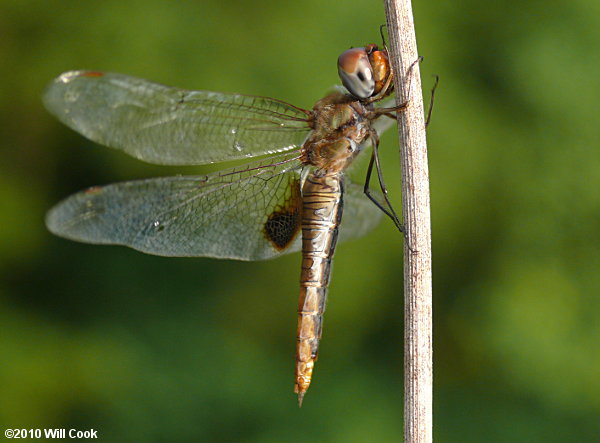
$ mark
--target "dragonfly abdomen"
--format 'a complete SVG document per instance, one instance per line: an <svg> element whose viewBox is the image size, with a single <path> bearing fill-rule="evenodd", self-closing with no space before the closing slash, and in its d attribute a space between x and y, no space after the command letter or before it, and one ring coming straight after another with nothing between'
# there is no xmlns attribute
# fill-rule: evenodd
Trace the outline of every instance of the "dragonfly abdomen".
<svg viewBox="0 0 600 443"><path fill-rule="evenodd" d="M318 355L318 347L322 332L323 315L325 308L332 263L343 206L343 185L341 173L321 176L313 175L308 177L303 187L302 232L302 266L300 282L300 293L298 309L296 380L295 391L298 395L300 405L311 381L313 368Z"/></svg>

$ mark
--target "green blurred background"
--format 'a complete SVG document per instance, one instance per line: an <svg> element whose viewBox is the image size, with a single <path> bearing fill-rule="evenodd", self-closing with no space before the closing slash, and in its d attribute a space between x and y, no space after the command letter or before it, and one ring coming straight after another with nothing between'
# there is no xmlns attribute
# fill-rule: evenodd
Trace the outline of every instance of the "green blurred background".
<svg viewBox="0 0 600 443"><path fill-rule="evenodd" d="M130 179L207 170L200 168L167 168L148 165L92 143L61 125L41 107L42 88L56 75L71 68L121 72L180 87L272 96L308 108L337 80L335 60L341 50L379 40L379 25L385 21L381 2L361 0L338 2L106 0L102 2L0 0L0 425L4 428L94 428L104 441L252 441L399 442L402 432L402 239L386 219L370 236L338 246L321 351L314 382L300 411L292 394L299 254L259 263L152 257L124 248L77 244L51 236L44 227L44 213L61 198L85 187ZM600 436L600 172L598 106L600 102L600 1L483 1L414 4L425 93L429 92L435 73L441 76L432 123L428 131L432 207L435 323L435 439L444 442L590 442ZM400 205L397 137L392 129L381 140L388 184Z"/></svg>

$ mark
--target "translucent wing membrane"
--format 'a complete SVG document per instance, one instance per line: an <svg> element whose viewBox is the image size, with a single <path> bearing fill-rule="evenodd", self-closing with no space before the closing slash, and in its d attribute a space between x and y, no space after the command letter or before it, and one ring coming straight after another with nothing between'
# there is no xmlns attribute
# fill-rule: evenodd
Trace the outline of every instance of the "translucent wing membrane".
<svg viewBox="0 0 600 443"><path fill-rule="evenodd" d="M342 219L339 230L339 242L365 235L375 228L381 220L383 213L376 208L375 206L364 194L363 187L356 184L346 183L345 190L343 198L344 204ZM380 198L380 192L371 190L371 193Z"/></svg>
<svg viewBox="0 0 600 443"><path fill-rule="evenodd" d="M47 226L53 233L70 239L91 243L125 245L147 253L166 256L200 256L246 260L269 259L282 253L297 251L301 246L299 229L291 229L289 224L271 224L270 231L266 229L267 223L274 213L291 206L285 202L298 195L302 166L295 157L296 153L289 153L205 176L169 177L127 182L92 188L73 195L54 207L47 216ZM345 219L340 230L340 240L364 234L377 225L380 215L363 194L360 186L348 185L345 197ZM283 246L272 239L284 237Z"/></svg>
<svg viewBox="0 0 600 443"><path fill-rule="evenodd" d="M392 118L385 116L381 116L372 122L372 126L380 136L384 132L391 127L396 125L396 120ZM396 106L396 102L395 97L390 97L378 103L377 108L390 108ZM370 146L370 141L369 139L366 146Z"/></svg>
<svg viewBox="0 0 600 443"><path fill-rule="evenodd" d="M283 201L292 181L299 178L301 167L298 161L293 160L294 154L286 154L262 161L204 176L167 177L120 183L90 189L71 196L50 211L47 218L47 225L53 233L72 239L91 243L122 244L147 253L168 256L201 256L247 260L267 259L275 255L276 251L261 233L270 211ZM283 162L272 166L273 161Z"/></svg>
<svg viewBox="0 0 600 443"><path fill-rule="evenodd" d="M177 165L206 164L287 151L301 146L310 130L308 122L309 112L279 100L263 97L200 91L189 91L157 84L127 75L86 71L70 71L59 76L47 89L44 98L47 108L65 124L95 142L122 150L138 159L152 163Z"/></svg>
<svg viewBox="0 0 600 443"><path fill-rule="evenodd" d="M284 153L302 145L308 134L311 113L278 100L262 97L175 89L125 75L73 70L58 77L47 90L44 100L48 109L67 125L96 142L120 149L139 159L158 164L199 164L225 161L268 154L281 153L246 165L203 176L169 177L127 182L92 188L69 197L51 210L47 217L47 226L57 235L89 243L125 245L147 253L168 256L200 256L246 260L266 259L300 249L301 189L302 166L298 151ZM364 195L362 187L347 183L344 198L344 213L340 231L340 241L365 234L378 224L382 215ZM395 122L383 116L372 123L380 134ZM393 106L392 100L382 103L383 108Z"/></svg>

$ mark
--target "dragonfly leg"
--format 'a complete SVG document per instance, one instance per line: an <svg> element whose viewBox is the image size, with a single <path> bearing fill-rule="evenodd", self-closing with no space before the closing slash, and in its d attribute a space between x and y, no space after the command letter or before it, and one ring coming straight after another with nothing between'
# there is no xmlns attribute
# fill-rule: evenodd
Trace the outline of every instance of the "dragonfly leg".
<svg viewBox="0 0 600 443"><path fill-rule="evenodd" d="M372 172L374 161L374 153L373 153L370 160L369 166L367 171L367 175L364 188L364 192L367 197L375 204L377 208L383 212L386 216L390 217L401 232L403 232L403 228L401 224L398 226L395 219L393 214L386 208L372 195L370 187L370 180Z"/></svg>
<svg viewBox="0 0 600 443"><path fill-rule="evenodd" d="M405 233L404 226L403 226L389 199L387 188L384 181L379 158L379 153L378 149L379 141L377 135L371 135L372 140L373 150L367 172L364 189L365 194L379 209L391 219L399 231ZM374 165L377 172L379 184L384 198L385 206L374 197L370 189L370 182L373 169Z"/></svg>
<svg viewBox="0 0 600 443"><path fill-rule="evenodd" d="M383 46L387 51L387 46L383 30L385 28L387 28L387 24L381 24L379 30L380 30L380 34L382 41Z"/></svg>
<svg viewBox="0 0 600 443"><path fill-rule="evenodd" d="M425 127L426 128L428 127L430 122L434 103L435 93L436 90L438 86L439 80L439 76L435 74L435 82L432 88L431 93L430 101L429 103Z"/></svg>
<svg viewBox="0 0 600 443"><path fill-rule="evenodd" d="M377 135L372 135L372 140L373 150L367 171L364 189L364 193L379 209L391 219L396 227L404 236L408 248L412 254L416 253L409 243L405 227L401 222L389 199L388 194L387 187L384 180L380 162L378 149L379 141ZM372 195L370 189L370 182L373 169L374 165L377 172L379 184L381 190L384 198L385 206Z"/></svg>
<svg viewBox="0 0 600 443"><path fill-rule="evenodd" d="M397 117L395 113L406 109L410 101L406 101L396 106L391 107L379 108L374 109L372 112L377 115L384 115L386 116L397 120Z"/></svg>

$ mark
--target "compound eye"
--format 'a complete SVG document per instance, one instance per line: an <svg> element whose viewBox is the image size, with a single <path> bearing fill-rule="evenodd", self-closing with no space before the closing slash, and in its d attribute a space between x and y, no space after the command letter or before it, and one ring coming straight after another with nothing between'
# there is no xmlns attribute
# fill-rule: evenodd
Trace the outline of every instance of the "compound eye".
<svg viewBox="0 0 600 443"><path fill-rule="evenodd" d="M338 72L343 84L351 94L361 99L365 99L371 96L375 89L375 81L373 75L373 70L367 53L365 48L352 48L342 53L338 59Z"/></svg>

